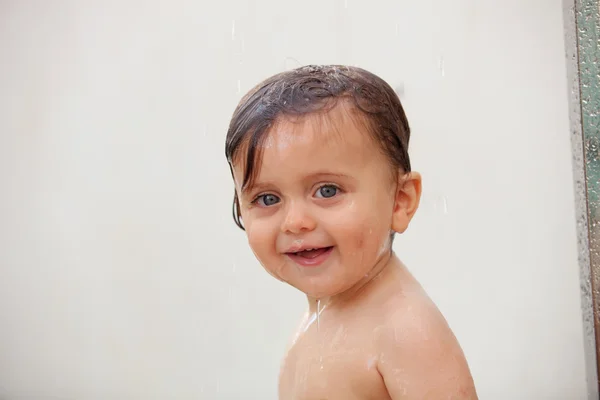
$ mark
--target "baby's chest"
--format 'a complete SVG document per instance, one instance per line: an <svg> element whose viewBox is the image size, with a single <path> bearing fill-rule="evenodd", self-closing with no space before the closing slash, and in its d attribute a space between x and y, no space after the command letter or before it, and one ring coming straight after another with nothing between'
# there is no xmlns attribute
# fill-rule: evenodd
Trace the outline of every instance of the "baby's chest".
<svg viewBox="0 0 600 400"><path fill-rule="evenodd" d="M377 369L377 356L371 338L350 334L342 328L320 333L314 332L301 336L287 354L283 364L280 376L280 400L319 400L323 399L332 400L340 399L349 400L384 399L389 398L381 377Z"/></svg>

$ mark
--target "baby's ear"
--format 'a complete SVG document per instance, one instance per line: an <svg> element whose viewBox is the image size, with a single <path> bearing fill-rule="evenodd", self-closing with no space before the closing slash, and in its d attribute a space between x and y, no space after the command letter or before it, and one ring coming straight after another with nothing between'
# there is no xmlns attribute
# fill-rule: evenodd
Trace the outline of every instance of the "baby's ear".
<svg viewBox="0 0 600 400"><path fill-rule="evenodd" d="M392 230L399 233L403 233L407 229L409 224L419 205L421 194L421 188L422 182L421 175L417 172L411 172L400 176L399 176L395 195L393 216L392 219Z"/></svg>

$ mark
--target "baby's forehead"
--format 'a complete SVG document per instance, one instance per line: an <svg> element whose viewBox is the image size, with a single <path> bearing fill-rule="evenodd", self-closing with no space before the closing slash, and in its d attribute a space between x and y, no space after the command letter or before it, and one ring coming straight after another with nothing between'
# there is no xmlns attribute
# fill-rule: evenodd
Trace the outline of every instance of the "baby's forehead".
<svg viewBox="0 0 600 400"><path fill-rule="evenodd" d="M372 139L367 121L354 110L340 103L326 112L322 112L299 115L279 115L263 133L261 140L256 141L254 132L248 132L235 155L232 163L245 165L250 149L260 154L266 150L294 150L309 143L315 143L320 146L347 147L363 147L365 139Z"/></svg>
<svg viewBox="0 0 600 400"><path fill-rule="evenodd" d="M314 168L325 170L336 170L341 173L346 169L363 165L369 160L381 155L377 147L373 142L368 132L353 124L339 123L339 121L329 121L321 119L310 119L301 124L282 123L270 132L260 150L262 160L259 174L265 169L271 170L266 172L274 172L286 165L297 166L305 173Z"/></svg>
<svg viewBox="0 0 600 400"><path fill-rule="evenodd" d="M289 146L293 144L300 145L310 142L315 142L322 146L336 146L340 147L355 146L364 146L364 142L372 139L367 121L353 110L346 107L338 106L326 112L313 113L299 116L288 115L280 116L275 121L267 132L262 147L267 149L276 145Z"/></svg>
<svg viewBox="0 0 600 400"><path fill-rule="evenodd" d="M254 178L263 178L278 174L289 166L298 166L293 170L307 172L312 169L331 170L341 173L348 169L354 169L374 160L383 158L379 146L374 139L366 120L352 109L337 106L329 111L297 116L287 115L277 118L265 132L263 138L257 143L253 141L251 135L244 141L233 163L236 181L242 180L246 170L249 154L254 153L251 161Z"/></svg>

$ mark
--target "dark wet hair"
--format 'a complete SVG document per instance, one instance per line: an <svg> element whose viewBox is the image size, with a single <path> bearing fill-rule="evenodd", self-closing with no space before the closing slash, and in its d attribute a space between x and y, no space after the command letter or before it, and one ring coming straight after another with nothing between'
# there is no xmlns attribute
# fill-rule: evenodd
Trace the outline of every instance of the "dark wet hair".
<svg viewBox="0 0 600 400"><path fill-rule="evenodd" d="M244 144L246 149L245 162L245 171L242 183L243 189L252 184L260 165L260 148L271 126L282 116L302 116L314 113L326 112L334 107L338 100L348 99L353 106L360 112L370 132L390 162L395 172L402 171L406 173L411 171L408 149L410 130L406 116L398 96L386 82L374 74L363 69L349 66L335 65L314 66L310 65L274 75L259 84L243 97L234 112L227 132L225 153L233 174L233 160L239 156L238 151ZM244 227L241 220L239 200L235 191L233 203L233 217L236 224L244 231Z"/></svg>

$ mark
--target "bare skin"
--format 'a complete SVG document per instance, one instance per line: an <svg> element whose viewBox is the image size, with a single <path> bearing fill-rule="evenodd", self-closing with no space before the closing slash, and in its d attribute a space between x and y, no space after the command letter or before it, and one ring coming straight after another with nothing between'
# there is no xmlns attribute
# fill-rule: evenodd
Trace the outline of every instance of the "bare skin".
<svg viewBox="0 0 600 400"><path fill-rule="evenodd" d="M337 303L333 302L320 305L320 315L317 323L315 307L307 312L293 340L282 365L279 384L279 399L284 400L302 400L325 399L329 400L440 399L477 399L476 393L469 369L460 346L443 317L421 287L395 255L391 254L387 263L380 273L358 290L353 297Z"/></svg>
<svg viewBox="0 0 600 400"><path fill-rule="evenodd" d="M377 143L351 107L342 103L324 115L310 116L294 121L283 119L274 124L262 149L262 161L253 185L242 185L245 163L243 155L233 161L233 172L240 203L240 211L250 246L265 270L275 278L307 294L309 309L288 351L280 373L280 400L423 399L477 399L470 372L460 347L443 317L418 283L392 252L390 233L401 234L406 230L418 207L421 191L421 176L415 172L394 171Z"/></svg>

